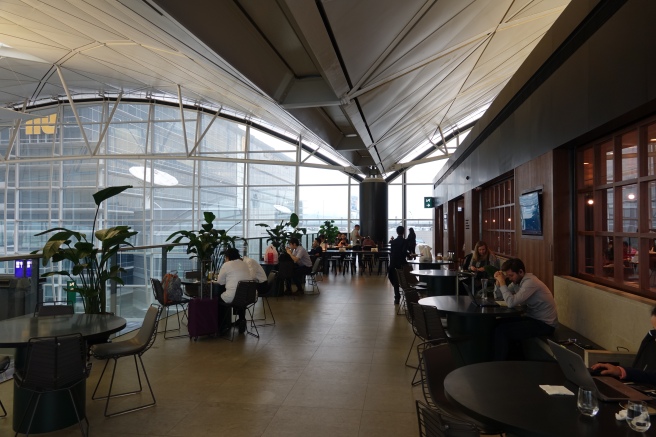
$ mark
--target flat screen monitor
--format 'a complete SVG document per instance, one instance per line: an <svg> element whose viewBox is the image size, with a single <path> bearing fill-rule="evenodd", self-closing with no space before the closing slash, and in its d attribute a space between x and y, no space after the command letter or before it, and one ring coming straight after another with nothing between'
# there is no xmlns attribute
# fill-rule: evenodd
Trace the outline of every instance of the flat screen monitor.
<svg viewBox="0 0 656 437"><path fill-rule="evenodd" d="M522 235L543 235L541 215L541 191L534 191L522 194L519 197Z"/></svg>

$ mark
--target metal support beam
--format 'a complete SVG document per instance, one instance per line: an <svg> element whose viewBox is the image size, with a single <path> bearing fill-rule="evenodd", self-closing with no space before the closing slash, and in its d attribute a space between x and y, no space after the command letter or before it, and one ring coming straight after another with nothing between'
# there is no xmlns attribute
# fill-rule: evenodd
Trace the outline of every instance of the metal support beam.
<svg viewBox="0 0 656 437"><path fill-rule="evenodd" d="M107 120L99 137L97 144L93 153L94 155L98 153L98 151L106 133L115 113L118 106L121 100L123 93L122 90L118 96L114 106Z"/></svg>
<svg viewBox="0 0 656 437"><path fill-rule="evenodd" d="M186 125L184 115L184 108L183 104L181 88L179 84L177 86L178 96L178 100L179 104L183 135L186 153L188 157L190 153L189 151L187 138L186 131Z"/></svg>
<svg viewBox="0 0 656 437"><path fill-rule="evenodd" d="M221 106L215 113L213 117L208 125L199 137L194 146L190 152L189 155L193 155L201 142L211 127L214 122L217 118L222 108ZM197 125L200 126L200 119L202 114L200 112L198 115L197 121Z"/></svg>
<svg viewBox="0 0 656 437"><path fill-rule="evenodd" d="M83 126L81 120L77 111L76 105L73 99L69 89L65 80L62 73L61 68L58 64L55 64L56 69L59 77L68 99L70 105L75 117L80 130L88 151L91 156L94 156L94 152L92 150L88 140Z"/></svg>

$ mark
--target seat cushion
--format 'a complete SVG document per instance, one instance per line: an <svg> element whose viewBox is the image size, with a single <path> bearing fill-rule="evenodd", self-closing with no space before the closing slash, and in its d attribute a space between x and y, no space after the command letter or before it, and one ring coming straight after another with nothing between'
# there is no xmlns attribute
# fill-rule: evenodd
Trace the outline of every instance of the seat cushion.
<svg viewBox="0 0 656 437"><path fill-rule="evenodd" d="M133 355L138 353L146 347L146 344L140 343L136 337L135 337L128 340L111 343L106 343L94 345L91 348L91 352L97 359L105 359L117 357Z"/></svg>

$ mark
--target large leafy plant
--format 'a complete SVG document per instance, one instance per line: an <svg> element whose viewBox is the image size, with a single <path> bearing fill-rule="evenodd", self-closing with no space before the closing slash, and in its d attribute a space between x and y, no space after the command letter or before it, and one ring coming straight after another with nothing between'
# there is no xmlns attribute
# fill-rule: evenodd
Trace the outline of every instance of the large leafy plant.
<svg viewBox="0 0 656 437"><path fill-rule="evenodd" d="M124 283L119 274L125 270L117 264L111 265L110 261L120 248L133 245L127 240L136 235L138 231L132 231L130 226L116 226L105 229L95 230L101 203L105 200L115 196L133 186L118 186L105 188L92 195L97 206L93 224L91 241L87 240L86 234L64 228L53 228L35 235L39 236L55 232L47 241L42 250L42 262L45 267L50 260L54 263L62 261L69 261L72 266L72 270L63 270L48 272L43 276L64 275L77 282L74 289L82 296L85 312L91 314L104 313L106 303L106 287L108 280L123 285ZM94 238L100 243L100 247L95 247Z"/></svg>
<svg viewBox="0 0 656 437"><path fill-rule="evenodd" d="M223 261L223 252L228 248L235 248L236 242L243 238L227 235L232 227L227 230L219 229L215 229L213 222L216 218L214 213L207 211L203 213L205 222L201 226L201 230L182 230L175 232L168 237L166 241L172 240L172 243L180 243L183 239L187 239L187 247L186 251L190 259L198 258L202 277L208 270L218 271ZM171 251L174 246L169 246L167 250Z"/></svg>
<svg viewBox="0 0 656 437"><path fill-rule="evenodd" d="M291 238L296 238L300 239L301 236L306 234L307 230L306 228L299 228L299 218L296 213L292 213L289 220L286 222L283 220L277 225L273 227L265 223L256 224L256 226L264 227L269 237L266 242L270 242L279 253L285 253L285 248Z"/></svg>
<svg viewBox="0 0 656 437"><path fill-rule="evenodd" d="M326 244L333 244L337 237L340 232L338 227L334 224L334 220L326 220L320 227L320 232L325 238Z"/></svg>

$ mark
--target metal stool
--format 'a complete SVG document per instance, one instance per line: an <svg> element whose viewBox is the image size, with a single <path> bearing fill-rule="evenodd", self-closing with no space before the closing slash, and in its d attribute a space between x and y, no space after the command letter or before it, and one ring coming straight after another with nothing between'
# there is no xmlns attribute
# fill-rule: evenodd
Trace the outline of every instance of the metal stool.
<svg viewBox="0 0 656 437"><path fill-rule="evenodd" d="M379 257L378 262L378 275L382 274L381 273L382 268L384 265L385 274L389 273L388 272L389 262L389 257L385 256L383 257Z"/></svg>

